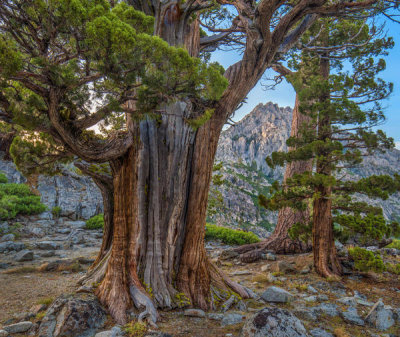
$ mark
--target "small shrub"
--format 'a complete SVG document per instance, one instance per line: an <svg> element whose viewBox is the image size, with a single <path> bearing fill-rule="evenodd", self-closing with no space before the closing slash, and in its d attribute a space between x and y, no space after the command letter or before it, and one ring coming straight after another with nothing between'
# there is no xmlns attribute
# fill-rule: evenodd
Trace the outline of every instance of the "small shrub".
<svg viewBox="0 0 400 337"><path fill-rule="evenodd" d="M392 243L391 243L385 247L389 248L393 248L398 249L400 250L400 240L398 239L393 239Z"/></svg>
<svg viewBox="0 0 400 337"><path fill-rule="evenodd" d="M389 272L393 274L400 275L400 263L396 263L394 264L390 263L386 263L385 265L388 272Z"/></svg>
<svg viewBox="0 0 400 337"><path fill-rule="evenodd" d="M3 184L8 182L8 180L6 176L3 172L0 172L0 184Z"/></svg>
<svg viewBox="0 0 400 337"><path fill-rule="evenodd" d="M134 322L132 321L124 326L124 331L128 336L129 337L143 337L145 336L147 331L147 327L144 323L138 322Z"/></svg>
<svg viewBox="0 0 400 337"><path fill-rule="evenodd" d="M18 214L26 214L24 215L38 214L43 212L46 210L46 206L41 203L39 196L33 194L27 185L23 184L5 183L0 183L0 220L4 220L11 219L15 218Z"/></svg>
<svg viewBox="0 0 400 337"><path fill-rule="evenodd" d="M99 229L103 229L104 227L104 216L103 214L99 214L92 217L88 220L87 219L85 228L88 229L92 230Z"/></svg>
<svg viewBox="0 0 400 337"><path fill-rule="evenodd" d="M60 217L61 213L61 207L57 206L56 206L52 208L52 211L51 211L54 218L57 219Z"/></svg>
<svg viewBox="0 0 400 337"><path fill-rule="evenodd" d="M42 311L42 312L37 313L35 317L36 320L40 321L45 317L46 313L46 311Z"/></svg>
<svg viewBox="0 0 400 337"><path fill-rule="evenodd" d="M349 254L353 259L355 263L355 269L363 272L372 271L380 273L386 269L381 256L370 251L359 247L349 248Z"/></svg>
<svg viewBox="0 0 400 337"><path fill-rule="evenodd" d="M261 241L254 233L250 232L246 232L238 230L235 230L227 228L214 225L206 224L206 232L205 236L206 240L215 239L221 240L224 244L239 245L254 243Z"/></svg>
<svg viewBox="0 0 400 337"><path fill-rule="evenodd" d="M54 301L54 297L48 297L38 300L38 302L36 303L45 305L47 306L50 306Z"/></svg>

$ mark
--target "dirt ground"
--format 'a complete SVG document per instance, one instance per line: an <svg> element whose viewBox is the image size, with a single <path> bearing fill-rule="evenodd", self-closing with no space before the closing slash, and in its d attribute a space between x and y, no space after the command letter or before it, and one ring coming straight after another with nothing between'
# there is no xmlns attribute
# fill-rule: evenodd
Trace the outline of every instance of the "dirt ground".
<svg viewBox="0 0 400 337"><path fill-rule="evenodd" d="M16 274L6 274L3 270L0 274L0 323L3 323L17 314L28 312L33 305L44 299L55 298L60 295L71 292L75 289L77 281L82 275L82 271L78 273L46 272L23 272ZM226 262L219 263L221 268L233 279L249 287L257 292L261 292L269 286L274 285L279 286L293 292L303 292L306 285L318 282L328 282L312 272L304 275L300 274L292 274L278 275L278 277L285 277L285 281L269 281L266 276L267 272L261 271L261 267L270 264L271 268L275 262L260 261L255 263L245 264ZM185 317L181 311L160 312L161 319L158 326L164 332L169 333L175 337L215 337L238 336L242 325L240 324L228 327L222 327L219 321L201 318ZM364 277L358 280L344 277L342 283L347 294L352 297L354 289L367 296L369 301L373 302L382 297L385 304L400 308L400 293L395 290L400 288L400 281L398 276L382 277L381 278L371 275L371 277ZM333 328L339 327L347 331L347 337L370 336L366 332L366 328L347 324L338 317L334 319L330 318L322 318L323 323ZM279 256L278 259L293 262L300 270L304 265L309 265L312 261L312 255L302 255L300 256ZM263 305L258 302L249 300L247 304L250 309L246 316L251 316L253 311ZM317 322L303 322L309 330L322 324L321 319ZM322 290L319 294L325 294L332 300L336 299L327 287L326 291ZM400 327L394 327L391 332L396 336L400 336ZM296 309L295 304L283 304L282 306L290 310ZM370 309L366 308L360 315L365 316ZM110 320L107 325L111 327L114 323ZM369 327L367 331L374 331Z"/></svg>

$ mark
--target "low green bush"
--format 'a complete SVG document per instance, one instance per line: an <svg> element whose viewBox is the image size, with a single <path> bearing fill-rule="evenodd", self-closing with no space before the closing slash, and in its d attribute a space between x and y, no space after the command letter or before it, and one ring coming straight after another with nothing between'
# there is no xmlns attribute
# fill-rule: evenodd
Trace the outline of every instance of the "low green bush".
<svg viewBox="0 0 400 337"><path fill-rule="evenodd" d="M349 254L355 262L355 269L364 272L372 271L380 273L386 270L385 265L380 254L375 254L371 251L359 247L349 248Z"/></svg>
<svg viewBox="0 0 400 337"><path fill-rule="evenodd" d="M0 184L8 183L7 182L8 180L5 174L1 172L0 173Z"/></svg>
<svg viewBox="0 0 400 337"><path fill-rule="evenodd" d="M206 224L206 232L205 236L206 240L215 239L219 240L226 244L236 245L240 245L259 242L260 240L254 233L241 231L209 224Z"/></svg>
<svg viewBox="0 0 400 337"><path fill-rule="evenodd" d="M385 247L387 248L391 248L400 249L400 240L398 239L393 239L392 243L390 243L390 244Z"/></svg>
<svg viewBox="0 0 400 337"><path fill-rule="evenodd" d="M42 213L46 210L46 206L42 204L40 200L40 196L34 195L28 186L24 184L7 183L7 179L4 179L4 174L0 173L0 219L2 220L13 219L19 214L29 215Z"/></svg>
<svg viewBox="0 0 400 337"><path fill-rule="evenodd" d="M86 221L86 225L85 228L88 229L94 230L97 229L103 229L104 227L104 216L103 214L99 214L92 217Z"/></svg>
<svg viewBox="0 0 400 337"><path fill-rule="evenodd" d="M61 213L61 207L57 206L56 206L52 208L52 214L55 219L58 219L60 217Z"/></svg>

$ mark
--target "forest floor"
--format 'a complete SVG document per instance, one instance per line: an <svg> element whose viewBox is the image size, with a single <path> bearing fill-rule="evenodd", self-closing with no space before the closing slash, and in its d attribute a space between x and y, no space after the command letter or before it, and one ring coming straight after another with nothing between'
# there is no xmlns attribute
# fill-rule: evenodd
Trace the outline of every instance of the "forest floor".
<svg viewBox="0 0 400 337"><path fill-rule="evenodd" d="M385 305L389 305L393 308L400 308L400 281L398 277L371 274L345 276L341 282L329 282L319 277L312 270L306 273L300 272L312 265L312 258L311 254L292 256L277 256L277 261L268 261L262 260L254 263L244 264L235 259L227 261L218 259L218 249L213 249L210 257L233 279L260 294L267 288L272 285L285 289L295 296L295 300L289 303L266 304L260 301L250 300L246 301L247 311L231 310L224 315L232 312L243 314L243 319L250 317L255 311L266 306L276 306L290 310L301 319L308 331L321 327L339 337L400 336L400 328L398 323L383 333L374 329L366 324L362 326L349 323L339 312L348 310L348 305L339 302L340 298L352 297L356 294L363 297L369 304L357 306L359 317L365 317L370 309L370 306L381 298ZM81 264L79 269L74 268L48 272L44 271L32 270L32 264L36 269L37 265L29 261L21 263L16 267L0 272L0 324L10 324L30 312L32 306L41 303L49 302L60 295L72 292L77 288L77 280L81 277L88 265ZM232 325L222 326L220 321L207 318L190 317L184 316L182 309L166 312L161 312L161 319L159 323L160 330L173 336L186 337L209 337L238 336L244 321ZM335 302L339 309L338 314L333 316L323 313L314 320L311 315L313 308ZM82 252L86 254L85 258L93 258L93 249L80 251L75 249L73 253L74 258ZM294 267L287 270L279 272L279 264ZM107 326L112 328L113 322L109 319ZM31 321L39 321L39 317L31 317ZM310 293L310 285L317 293ZM221 247L220 252L227 247ZM215 242L216 247L221 246ZM302 314L306 316L303 320Z"/></svg>

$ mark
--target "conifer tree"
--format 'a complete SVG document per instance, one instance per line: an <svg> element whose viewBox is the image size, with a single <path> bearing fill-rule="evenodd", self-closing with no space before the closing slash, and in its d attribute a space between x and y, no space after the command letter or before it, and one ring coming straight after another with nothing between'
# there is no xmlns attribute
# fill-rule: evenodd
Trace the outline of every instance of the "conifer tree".
<svg viewBox="0 0 400 337"><path fill-rule="evenodd" d="M378 239L393 232L396 228L396 224L384 222L381 208L356 200L353 195L357 193L373 198L386 199L390 193L400 190L400 176L371 176L354 182L346 178L345 170L362 163L362 158L375 152L394 148L393 139L389 138L380 130L375 130L385 119L381 101L389 96L393 86L376 77L385 67L384 59L378 59L392 44L392 40L383 38L371 40L370 36L375 34L374 29L361 21L340 19L340 21L326 19L310 29L311 43L307 43L300 57L291 60L291 64L297 72L292 74L291 80L300 98L300 111L310 119L310 123L305 123L301 126L297 137L290 137L287 143L292 149L286 153L274 153L266 161L272 167L301 160L313 160L313 170L295 175L281 184L277 182L273 185L274 193L271 197L260 196L260 202L269 209L278 209L285 207L303 210L312 205L312 217L309 224L298 224L291 228L291 235L295 237L312 238L315 270L324 277L335 277L341 274L341 266L337 258L334 242L334 228L341 232L353 235L357 232ZM354 48L339 47L342 45L354 45ZM348 67L343 66L344 59L349 63ZM353 35L353 41L348 37ZM377 230L371 230L375 225Z"/></svg>
<svg viewBox="0 0 400 337"><path fill-rule="evenodd" d="M181 304L182 292L191 305L207 309L215 306L212 294L234 291L244 298L252 295L246 288L233 282L208 260L204 246L204 225L206 217L208 192L219 135L225 123L274 60L289 50L298 39L319 16L381 10L392 6L391 1L363 0L354 2L305 0L279 2L264 0L257 2L239 1L127 1L131 6L122 1L90 0L2 0L0 4L0 116L2 120L9 120L34 134L43 133L58 149L89 163L109 163L113 184L113 222L112 243L92 267L83 282L89 285L100 281L95 293L119 323L127 322L126 310L133 305L137 308L145 308L144 315L154 322L157 318L156 307L171 308ZM219 65L206 62L206 53L222 45L233 45L243 47L243 58L225 71ZM96 133L90 128L111 122L115 127L108 132ZM201 32L200 23L207 28L208 35Z"/></svg>

